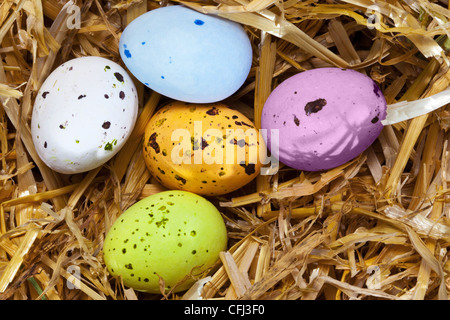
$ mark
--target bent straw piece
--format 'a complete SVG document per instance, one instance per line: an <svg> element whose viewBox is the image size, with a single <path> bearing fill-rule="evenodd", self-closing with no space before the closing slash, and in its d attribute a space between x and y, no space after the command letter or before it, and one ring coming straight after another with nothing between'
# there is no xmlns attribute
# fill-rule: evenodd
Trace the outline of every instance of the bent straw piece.
<svg viewBox="0 0 450 320"><path fill-rule="evenodd" d="M441 148L436 149L440 144L442 140L442 135L439 123L436 121L430 125L425 142L424 141L425 145L422 154L422 159L418 175L417 176L411 201L408 208L412 210L417 209L420 204L426 199L426 190L430 184L433 177L433 172L435 171L437 158L441 155L439 154Z"/></svg>
<svg viewBox="0 0 450 320"><path fill-rule="evenodd" d="M252 263L258 249L260 245L257 241L252 240L248 245L246 250L241 260L237 265L238 267L238 271L240 274L241 281L242 281L245 288L251 287L251 285L248 273L250 267ZM230 286L225 296L225 300L235 299L238 297L234 286ZM230 253L229 257L232 257Z"/></svg>
<svg viewBox="0 0 450 320"><path fill-rule="evenodd" d="M29 225L28 230L22 240L6 268L3 272L0 278L0 293L3 293L11 282L22 264L24 257L29 251L40 232L41 228L34 225Z"/></svg>
<svg viewBox="0 0 450 320"><path fill-rule="evenodd" d="M133 130L127 142L124 146L115 157L113 161L113 170L117 176L118 179L121 180L125 174L128 166L135 152L140 145L142 137L145 131L146 124L148 123L154 112L161 98L160 94L154 91L153 91L137 120Z"/></svg>
<svg viewBox="0 0 450 320"><path fill-rule="evenodd" d="M67 279L68 283L69 282L76 287L77 287L87 295L94 300L106 300L106 298L95 291L88 286L75 276L71 274L64 269L60 267L59 271L62 276ZM58 267L57 263L55 263L52 259L47 256L45 256L41 261L54 270Z"/></svg>
<svg viewBox="0 0 450 320"><path fill-rule="evenodd" d="M365 8L366 8L367 12L372 11L378 12L387 17L393 20L396 28L400 30L404 29L405 36L417 47L426 58L431 58L433 57L441 62L449 63L444 51L433 38L431 34L412 32L405 32L408 30L421 30L421 22L416 19L413 15L398 5L385 2L368 0L344 0L344 2ZM386 32L387 30L383 28L382 23L379 22L372 25L380 32ZM392 28L390 31L394 31Z"/></svg>
<svg viewBox="0 0 450 320"><path fill-rule="evenodd" d="M261 10L257 12L246 12L242 11L230 13L218 7L212 6L203 6L199 4L182 1L178 1L192 9L208 14L215 14L220 17L253 27L294 44L300 48L328 63L341 68L348 68L349 64L345 60L310 37L298 27L287 20L283 17L275 14L267 9ZM244 6L250 3L245 0L237 1Z"/></svg>
<svg viewBox="0 0 450 320"><path fill-rule="evenodd" d="M428 288L429 288L431 272L432 269L429 263L424 259L421 262L419 271L417 277L417 283L414 292L413 300L423 300L425 297ZM432 219L437 220L442 213L443 206L443 202L437 201L433 204L433 209L431 215ZM425 239L425 245L430 252L435 252L437 241L434 239Z"/></svg>
<svg viewBox="0 0 450 320"><path fill-rule="evenodd" d="M386 119L380 122L384 125L390 125L404 121L424 115L436 110L450 103L450 88L431 96L413 101L403 101L393 104L387 106L387 114Z"/></svg>
<svg viewBox="0 0 450 320"><path fill-rule="evenodd" d="M254 283L245 293L241 298L245 300L252 300L260 298L264 294L276 283L285 277L291 274L291 272L295 270L305 263L306 259L312 250L316 248L323 240L324 235L319 233L311 233L303 242L295 246L275 262L267 271L259 281Z"/></svg>
<svg viewBox="0 0 450 320"><path fill-rule="evenodd" d="M392 168L387 182L386 183L386 198L389 199L394 194L401 176L416 142L425 124L429 114L425 114L416 118L412 119L408 129L404 137L394 164ZM438 61L434 59L432 59L413 84L403 96L401 100L414 100L419 98L423 93L431 80L438 71L440 65Z"/></svg>
<svg viewBox="0 0 450 320"><path fill-rule="evenodd" d="M422 240L412 228L408 227L406 229L412 245L420 255L422 258L422 262L426 263L438 276L440 278L440 282L438 292L438 300L448 300L448 295L446 291L445 280L445 275L442 264L438 260Z"/></svg>
<svg viewBox="0 0 450 320"><path fill-rule="evenodd" d="M249 279L240 271L233 257L230 252L220 252L219 256L222 262L229 279L230 279L234 292L238 298L242 297L245 293L251 286Z"/></svg>
<svg viewBox="0 0 450 320"><path fill-rule="evenodd" d="M204 286L201 293L204 299L212 298L229 279L224 264L212 275L211 281L207 282ZM245 255L251 240L250 238L246 238L241 242L239 246L235 247L234 251L230 250L234 248L228 249L232 257L237 263L240 263Z"/></svg>
<svg viewBox="0 0 450 320"><path fill-rule="evenodd" d="M276 57L276 42L271 41L271 36L262 32L261 36L262 40L261 39L262 44L260 50L260 58L259 65L256 72L255 100L254 107L254 123L257 128L260 128L261 116L264 104L271 92L272 88L272 81ZM266 175L258 175L256 178L256 186L257 192L270 192L270 183L271 177ZM261 216L265 211L270 210L270 204L259 204L257 207L257 215Z"/></svg>

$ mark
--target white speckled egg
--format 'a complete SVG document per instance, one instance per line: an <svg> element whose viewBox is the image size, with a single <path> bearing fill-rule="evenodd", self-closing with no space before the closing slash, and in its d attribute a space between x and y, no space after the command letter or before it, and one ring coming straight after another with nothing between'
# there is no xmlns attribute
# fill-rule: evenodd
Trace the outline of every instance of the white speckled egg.
<svg viewBox="0 0 450 320"><path fill-rule="evenodd" d="M211 15L206 15L179 5L160 8L147 12L134 20L126 27L121 36L119 48L122 59L132 74L140 81L152 89L166 96L180 101L198 103L207 103L220 101L235 93L243 84L247 77L252 63L252 47L247 34L240 24Z"/></svg>
<svg viewBox="0 0 450 320"><path fill-rule="evenodd" d="M66 62L55 69L43 83L36 97L31 122L31 131L34 144L40 157L51 169L64 174L70 174L88 171L100 166L109 160L117 153L127 140L134 126L137 117L138 107L138 100L135 86L131 78L121 66L114 62L100 57L81 57Z"/></svg>

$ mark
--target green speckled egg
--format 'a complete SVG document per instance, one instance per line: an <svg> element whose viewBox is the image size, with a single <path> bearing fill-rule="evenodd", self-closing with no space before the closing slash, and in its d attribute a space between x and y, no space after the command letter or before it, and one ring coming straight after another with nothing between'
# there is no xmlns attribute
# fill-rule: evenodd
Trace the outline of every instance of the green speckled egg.
<svg viewBox="0 0 450 320"><path fill-rule="evenodd" d="M156 179L169 189L176 189L183 190L206 196L222 195L236 190L252 181L259 173L265 158L261 160L261 151L266 149L264 141L260 133L249 119L241 113L228 107L224 103L204 104L191 104L178 101L174 101L163 107L154 115L146 126L143 147L143 152L148 169Z"/></svg>
<svg viewBox="0 0 450 320"><path fill-rule="evenodd" d="M173 289L175 293L188 289L195 280L188 275L195 274L210 267L218 260L220 252L226 250L227 240L227 232L223 219L215 206L205 198L187 191L176 190L161 192L150 196L139 201L126 210L112 225L105 238L103 250L105 263L110 274L122 277L124 284L137 290L153 293L160 293L159 276L165 281L166 291Z"/></svg>

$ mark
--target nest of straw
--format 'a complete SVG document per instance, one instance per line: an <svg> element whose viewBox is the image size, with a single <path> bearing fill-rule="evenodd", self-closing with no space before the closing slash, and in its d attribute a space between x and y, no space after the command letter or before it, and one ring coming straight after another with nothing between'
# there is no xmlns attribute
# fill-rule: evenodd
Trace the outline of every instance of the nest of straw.
<svg viewBox="0 0 450 320"><path fill-rule="evenodd" d="M67 300L72 299L289 299L319 300L374 299L446 299L450 293L449 263L450 232L448 130L450 126L450 112L445 106L431 113L385 127L376 142L357 158L337 168L324 172L302 172L283 166L275 176L259 176L250 184L231 194L210 198L224 215L229 235L229 246L212 269L198 277L196 290L158 295L133 291L108 274L102 258L102 246L106 231L120 214L137 200L165 189L148 174L141 152L140 143L145 124L161 103L161 97L138 83L141 112L131 138L117 156L102 167L86 173L69 176L54 173L38 158L31 139L29 122L35 96L43 81L53 69L68 59L85 55L102 56L120 63L118 41L125 26L136 17L150 10L173 3L142 0L3 0L0 6L0 299L16 300L27 299ZM230 106L250 115L257 124L265 100L273 88L284 79L303 70L328 66L355 69L368 75L378 83L388 102L411 101L438 93L449 88L450 72L445 50L450 46L448 1L370 1L212 0L179 2L201 12L213 14L241 23L247 31L254 47L253 67L244 86L229 99ZM79 28L68 28L66 23L80 13Z"/></svg>

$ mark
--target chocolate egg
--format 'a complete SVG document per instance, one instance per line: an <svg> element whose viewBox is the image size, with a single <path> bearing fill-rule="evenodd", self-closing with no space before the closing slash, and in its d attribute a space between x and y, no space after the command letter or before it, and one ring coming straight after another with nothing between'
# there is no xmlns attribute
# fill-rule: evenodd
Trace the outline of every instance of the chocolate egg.
<svg viewBox="0 0 450 320"><path fill-rule="evenodd" d="M248 75L252 64L252 48L250 40L245 30L240 24L212 15L204 14L180 5L172 5L151 10L132 21L125 29L120 38L119 49L122 59L132 74L140 81L153 90L171 98L182 101L197 103L210 103L222 100L233 94L242 86Z"/></svg>
<svg viewBox="0 0 450 320"><path fill-rule="evenodd" d="M231 192L247 184L258 175L264 159L266 149L264 141L251 121L241 113L220 103L210 104L192 104L176 101L165 106L154 115L146 127L143 147L146 164L153 176L169 189L180 189L203 195L217 195Z"/></svg>
<svg viewBox="0 0 450 320"><path fill-rule="evenodd" d="M203 272L213 265L219 258L219 252L226 250L227 242L227 231L222 217L216 207L210 202L204 198L189 192L175 190L162 192L147 197L137 202L120 215L111 227L106 236L103 248L103 256L109 273L117 277L121 277L124 284L137 290L154 293L160 293L160 277L164 282L166 292L172 289L176 292L187 289L195 280L195 276Z"/></svg>
<svg viewBox="0 0 450 320"><path fill-rule="evenodd" d="M138 100L136 88L131 78L121 66L114 62L101 57L90 56L77 58L67 61L55 69L43 83L35 99L31 122L31 132L34 144L41 159L53 170L65 174L71 174L89 171L102 165L114 156L125 144L134 127L138 112Z"/></svg>
<svg viewBox="0 0 450 320"><path fill-rule="evenodd" d="M265 103L261 119L261 127L265 129L279 130L279 141L271 141L271 135L267 136L267 144L269 148L276 146L278 150L272 150L283 164L296 169L308 171L316 171L325 170L339 166L356 157L371 145L379 135L383 127L381 122L386 116L386 101L381 91L375 82L369 77L354 70L334 68L321 68L302 72L287 79L274 89Z"/></svg>

